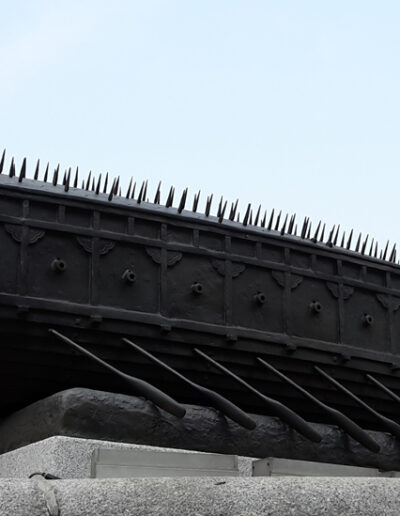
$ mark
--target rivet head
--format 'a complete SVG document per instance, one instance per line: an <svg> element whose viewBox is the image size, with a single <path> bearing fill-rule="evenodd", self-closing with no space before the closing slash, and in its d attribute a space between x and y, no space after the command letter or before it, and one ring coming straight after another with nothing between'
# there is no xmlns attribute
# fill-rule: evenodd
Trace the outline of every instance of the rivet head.
<svg viewBox="0 0 400 516"><path fill-rule="evenodd" d="M374 318L372 315L365 313L364 313L362 317L362 321L363 325L369 327L367 326L372 326L374 322Z"/></svg>
<svg viewBox="0 0 400 516"><path fill-rule="evenodd" d="M202 294L204 289L202 284L198 282L196 282L191 285L191 289L193 293L193 294L197 295L201 295Z"/></svg>
<svg viewBox="0 0 400 516"><path fill-rule="evenodd" d="M54 272L61 273L65 272L66 268L67 270L67 265L65 261L59 258L55 258L52 262L51 264L51 268Z"/></svg>
<svg viewBox="0 0 400 516"><path fill-rule="evenodd" d="M262 292L258 292L258 293L254 295L254 299L257 304L261 305L265 304L266 300L266 295Z"/></svg>
<svg viewBox="0 0 400 516"><path fill-rule="evenodd" d="M321 313L322 309L322 306L320 302L318 301L312 301L309 306L310 306L310 309L313 314L317 314Z"/></svg>
<svg viewBox="0 0 400 516"><path fill-rule="evenodd" d="M122 280L129 284L130 284L134 283L136 279L136 275L134 271L133 270L128 268L123 273L121 279L122 277Z"/></svg>

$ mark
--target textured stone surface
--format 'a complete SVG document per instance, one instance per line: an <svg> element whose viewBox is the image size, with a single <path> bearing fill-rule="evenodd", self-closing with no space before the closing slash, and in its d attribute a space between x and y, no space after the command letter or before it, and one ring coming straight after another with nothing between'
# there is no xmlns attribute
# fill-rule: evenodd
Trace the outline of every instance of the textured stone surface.
<svg viewBox="0 0 400 516"><path fill-rule="evenodd" d="M27 478L35 472L48 473L63 479L70 478L91 478L91 461L93 451L99 448L130 450L137 449L142 450L187 452L189 450L180 450L168 448L87 439L55 436L0 455L0 478ZM238 457L239 476L252 476L252 459L244 457Z"/></svg>
<svg viewBox="0 0 400 516"><path fill-rule="evenodd" d="M38 402L12 415L0 424L0 453L56 435L96 439L229 454L251 457L275 457L353 465L390 470L400 470L400 449L398 441L391 435L379 432L369 432L381 446L381 451L377 454L370 452L335 426L314 425L324 438L320 444L311 443L278 419L259 415L253 416L258 426L252 431L244 429L211 408L188 405L186 417L179 419L158 409L152 403L137 397L76 388L61 392Z"/></svg>
<svg viewBox="0 0 400 516"><path fill-rule="evenodd" d="M220 477L216 478L202 478L111 480L61 480L48 482L54 490L60 516L142 516L151 515L176 516L180 515L201 516L261 516L397 516L400 510L399 493L400 481L396 479L312 478L264 478L252 479ZM49 516L45 501L45 494L38 484L33 480L0 480L0 516Z"/></svg>

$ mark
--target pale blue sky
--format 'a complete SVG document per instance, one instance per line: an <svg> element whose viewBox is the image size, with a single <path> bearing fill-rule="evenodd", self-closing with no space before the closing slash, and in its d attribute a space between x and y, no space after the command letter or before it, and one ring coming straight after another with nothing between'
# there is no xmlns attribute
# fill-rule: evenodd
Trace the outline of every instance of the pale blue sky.
<svg viewBox="0 0 400 516"><path fill-rule="evenodd" d="M340 223L345 229L356 228L377 237L382 244L385 240L400 241L400 229L397 222L400 185L400 3L396 1L319 1L217 0L67 1L7 1L1 2L0 61L0 145L19 160L26 155L32 169L37 158L55 167L59 161L62 169L78 165L82 171L104 172L139 179L149 179L152 193L161 179L165 188L173 183L179 190L188 185L193 194L197 189L233 200L239 197L243 207L248 202L309 216L315 222Z"/></svg>

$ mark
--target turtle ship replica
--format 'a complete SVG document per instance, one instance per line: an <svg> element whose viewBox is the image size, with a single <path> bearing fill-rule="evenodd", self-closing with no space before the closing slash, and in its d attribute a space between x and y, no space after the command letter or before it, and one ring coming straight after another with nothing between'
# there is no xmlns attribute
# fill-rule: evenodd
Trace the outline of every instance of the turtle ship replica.
<svg viewBox="0 0 400 516"><path fill-rule="evenodd" d="M241 218L236 203L228 207L222 199L212 215L212 195L206 199L204 213L198 212L200 192L189 206L187 190L176 200L172 187L163 205L159 187L152 202L148 199L147 182L136 188L132 182L122 195L119 180L90 176L81 184L77 173L39 172L39 161L32 179L27 178L25 159L17 171L13 158L6 169L4 152L0 164L0 351L1 357L0 448L3 452L52 434L50 419L57 419L55 405L43 413L40 403L45 398L67 406L59 433L261 457L276 456L400 470L400 426L398 422L400 394L400 271L395 248L379 250L376 242L341 234L338 226L329 231L320 223L313 229L308 217L297 228L296 217L248 209ZM22 423L19 414L29 410L34 423ZM120 406L114 411L111 399Z"/></svg>

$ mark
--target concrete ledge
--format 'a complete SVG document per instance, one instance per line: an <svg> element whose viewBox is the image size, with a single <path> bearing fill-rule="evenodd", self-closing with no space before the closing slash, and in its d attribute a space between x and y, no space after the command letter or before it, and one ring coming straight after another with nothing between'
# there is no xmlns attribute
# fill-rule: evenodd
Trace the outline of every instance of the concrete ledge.
<svg viewBox="0 0 400 516"><path fill-rule="evenodd" d="M129 451L130 450L173 452L179 452L188 453L189 451L163 447L159 447L116 442L58 436L52 437L0 455L0 478L26 478L36 472L47 473L63 479L74 478L90 478L92 474L92 456L94 451L100 449ZM238 457L238 468L240 476L251 476L253 459L245 457ZM202 455L210 455L206 453L190 451L191 453L198 453Z"/></svg>
<svg viewBox="0 0 400 516"><path fill-rule="evenodd" d="M60 516L137 516L152 515L175 516L179 515L202 516L247 516L252 515L289 516L397 516L399 512L400 481L396 479L312 478L263 478L253 479L221 477L217 478L202 478L111 480L66 480L46 481L54 493ZM40 481L28 480L0 480L0 516L50 515L46 504L46 491Z"/></svg>

